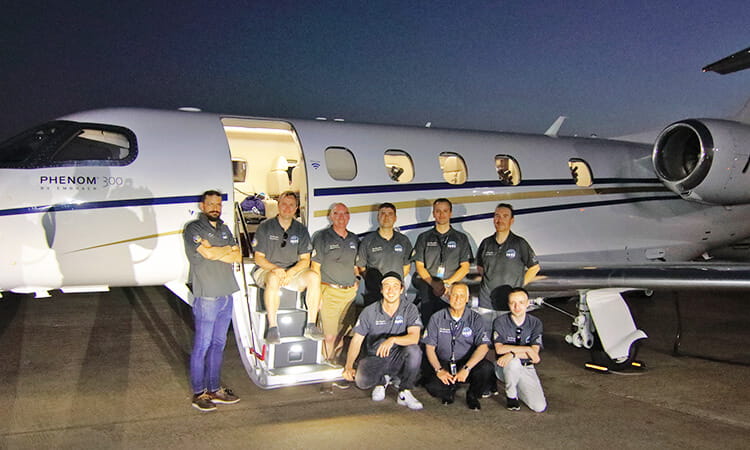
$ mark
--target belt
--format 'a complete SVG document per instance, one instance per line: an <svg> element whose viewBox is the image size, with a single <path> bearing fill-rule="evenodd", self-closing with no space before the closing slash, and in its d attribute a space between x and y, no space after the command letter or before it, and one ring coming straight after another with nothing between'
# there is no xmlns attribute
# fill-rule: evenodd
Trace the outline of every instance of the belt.
<svg viewBox="0 0 750 450"><path fill-rule="evenodd" d="M350 285L348 286L331 283L323 282L321 282L321 284L339 289L349 289L355 286L356 285Z"/></svg>
<svg viewBox="0 0 750 450"><path fill-rule="evenodd" d="M531 366L535 365L529 360L525 361L521 361L521 365L525 367Z"/></svg>

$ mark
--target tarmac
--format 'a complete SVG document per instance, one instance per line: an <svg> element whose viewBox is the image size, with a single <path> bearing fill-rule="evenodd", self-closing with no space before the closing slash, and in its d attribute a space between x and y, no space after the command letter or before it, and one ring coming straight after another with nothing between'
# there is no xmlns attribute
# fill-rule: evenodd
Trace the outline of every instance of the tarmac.
<svg viewBox="0 0 750 450"><path fill-rule="evenodd" d="M6 293L0 301L0 390L7 401L0 408L0 449L55 448L298 448L315 449L362 448L414 449L515 447L520 448L747 448L750 437L750 313L745 292L657 292L651 297L635 294L627 295L637 325L649 335L638 356L648 367L642 372L623 374L598 374L582 368L590 354L565 343L563 338L570 328L570 319L546 307L533 312L545 322L544 348L538 369L550 407L543 413L506 411L503 395L482 400L482 411L467 410L461 392L453 405L445 406L418 387L413 393L425 404L423 411L411 411L395 403L395 392L389 390L385 402L371 402L369 393L353 387L322 394L319 384L262 391L248 379L231 335L225 353L223 380L243 400L207 413L192 408L187 363L193 334L191 309L163 287L117 288L108 293L56 294L46 299ZM679 298L683 324L680 352L734 362L729 363L673 354L676 329L675 294ZM562 301L556 305L574 312L575 303Z"/></svg>

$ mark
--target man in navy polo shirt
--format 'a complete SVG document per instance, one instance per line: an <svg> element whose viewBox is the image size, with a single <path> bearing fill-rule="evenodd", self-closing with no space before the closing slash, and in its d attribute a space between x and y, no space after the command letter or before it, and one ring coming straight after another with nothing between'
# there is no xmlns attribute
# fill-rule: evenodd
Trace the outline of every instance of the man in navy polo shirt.
<svg viewBox="0 0 750 450"><path fill-rule="evenodd" d="M540 361L539 353L542 347L542 338L543 328L541 320L526 313L529 303L528 293L522 288L513 288L508 297L508 302L510 313L501 315L495 319L493 326L493 339L496 355L498 355L495 371L496 376L505 385L507 408L512 411L520 410L519 399L535 412L543 412L547 406L546 400L535 367Z"/></svg>
<svg viewBox="0 0 750 450"><path fill-rule="evenodd" d="M482 277L480 287L478 311L482 316L488 329L491 329L493 321L498 315L498 310L505 310L508 294L512 288L521 287L532 281L540 269L535 253L526 240L510 231L514 221L514 212L511 204L499 203L495 209L493 220L496 233L482 240L477 251L477 268Z"/></svg>
<svg viewBox="0 0 750 450"><path fill-rule="evenodd" d="M491 381L494 381L492 363L485 358L489 348L490 340L488 333L479 314L466 307L469 296L468 286L463 283L457 283L452 286L449 298L449 307L437 312L432 316L421 341L425 344L425 354L431 369L425 377L425 387L430 394L441 399L444 405L453 403L455 391L460 383L469 383L466 399L467 405L470 409L477 410L481 408L479 399L485 391L489 390Z"/></svg>
<svg viewBox="0 0 750 450"><path fill-rule="evenodd" d="M355 382L360 389L369 389L374 387L372 394L372 401L384 401L387 386L391 380L399 379L399 391L397 403L413 410L422 409L423 405L415 398L411 392L419 375L422 353L418 345L422 324L416 307L413 303L402 301L403 285L401 274L395 272L390 272L384 275L382 282L382 300L365 308L360 315L354 327L354 336L351 341L343 374L346 380ZM359 360L358 368L354 369L354 364L358 357L363 343L365 343L366 355Z"/></svg>
<svg viewBox="0 0 750 450"><path fill-rule="evenodd" d="M415 263L416 274L411 281L417 290L417 298L414 303L419 303L423 322L428 322L433 313L447 306L446 302L441 298L451 285L462 280L468 272L470 265L469 261L472 257L471 248L466 234L456 230L451 226L450 221L452 214L452 204L447 198L439 198L433 202L433 216L435 220L435 227L419 235L415 244L412 258Z"/></svg>
<svg viewBox="0 0 750 450"><path fill-rule="evenodd" d="M230 390L220 386L220 375L228 329L232 318L233 302L232 294L239 290L232 268L233 263L241 262L242 255L230 230L220 218L222 206L222 193L210 189L201 195L199 207L202 212L198 219L187 224L183 232L183 236L186 254L190 264L190 278L194 297L193 308L195 323L195 338L190 360L190 376L193 393L192 406L202 411L211 411L216 409L215 403L229 404L238 402L239 398Z"/></svg>
<svg viewBox="0 0 750 450"><path fill-rule="evenodd" d="M283 286L300 292L307 290L305 300L308 309L306 326L303 334L307 339L322 340L323 334L316 324L319 310L320 288L320 275L310 268L312 245L307 228L294 218L300 203L297 194L292 191L286 191L279 196L278 202L279 212L277 217L266 220L259 226L252 242L256 266L252 275L258 286L264 289L264 303L267 313L268 327L265 339L268 344L279 344L281 337L278 327L277 314L280 303L279 289Z"/></svg>
<svg viewBox="0 0 750 450"><path fill-rule="evenodd" d="M397 217L396 208L392 203L385 202L378 207L377 219L379 224L378 229L368 234L361 240L357 257L357 264L360 274L364 275L366 291L364 297L365 306L380 300L381 280L384 273L392 272L402 273L405 279L410 270L412 246L408 238L394 228Z"/></svg>

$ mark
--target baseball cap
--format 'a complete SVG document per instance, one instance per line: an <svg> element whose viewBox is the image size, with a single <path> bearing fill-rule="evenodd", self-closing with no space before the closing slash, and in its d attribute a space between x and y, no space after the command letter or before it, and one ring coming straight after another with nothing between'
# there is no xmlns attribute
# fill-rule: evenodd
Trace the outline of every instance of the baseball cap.
<svg viewBox="0 0 750 450"><path fill-rule="evenodd" d="M399 283L403 285L403 282L402 275L397 272L393 271L390 271L384 275L381 281L381 285L387 278L393 278L398 279Z"/></svg>

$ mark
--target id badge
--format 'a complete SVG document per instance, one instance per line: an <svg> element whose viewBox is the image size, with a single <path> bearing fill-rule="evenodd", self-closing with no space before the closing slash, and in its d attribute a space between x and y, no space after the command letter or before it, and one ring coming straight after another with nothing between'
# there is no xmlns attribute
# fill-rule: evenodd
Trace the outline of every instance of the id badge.
<svg viewBox="0 0 750 450"><path fill-rule="evenodd" d="M452 376L455 376L457 372L456 369L456 364L453 362L451 362L450 365L450 372Z"/></svg>
<svg viewBox="0 0 750 450"><path fill-rule="evenodd" d="M445 267L444 265L440 265L437 270L437 272L436 276L441 279L444 278L445 272Z"/></svg>

